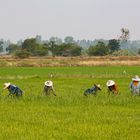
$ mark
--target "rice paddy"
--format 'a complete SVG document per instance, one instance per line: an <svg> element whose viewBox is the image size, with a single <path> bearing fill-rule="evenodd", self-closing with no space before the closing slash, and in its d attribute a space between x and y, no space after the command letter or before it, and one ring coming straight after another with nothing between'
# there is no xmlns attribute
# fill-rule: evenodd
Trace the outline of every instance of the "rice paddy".
<svg viewBox="0 0 140 140"><path fill-rule="evenodd" d="M140 140L140 96L130 96L129 85L133 76L140 75L140 66L96 66L92 67L84 66L80 67L44 67L40 68L34 67L4 67L0 68L0 132L0 139L5 140L9 139L12 140L27 140L31 139L42 140L46 139L51 140L90 140L94 139L99 140ZM24 92L23 98L7 97L8 91L3 89L3 83L10 82L20 87ZM57 96L49 95L51 96L43 96L42 93L45 80L51 80L54 82L54 86ZM119 95L117 96L112 95L108 96L106 82L110 79L114 80L117 84L119 88ZM96 97L91 95L87 97L83 96L83 92L88 88L92 87L94 83L102 84L101 85L102 90L98 93Z"/></svg>

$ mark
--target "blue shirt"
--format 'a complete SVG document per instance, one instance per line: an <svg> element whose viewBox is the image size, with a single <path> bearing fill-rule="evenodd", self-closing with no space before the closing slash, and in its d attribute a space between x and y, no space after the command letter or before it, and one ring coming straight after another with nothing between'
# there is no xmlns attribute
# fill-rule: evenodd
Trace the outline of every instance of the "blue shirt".
<svg viewBox="0 0 140 140"><path fill-rule="evenodd" d="M85 93L88 94L96 94L97 90L98 92L98 87L94 85L92 88L86 90Z"/></svg>
<svg viewBox="0 0 140 140"><path fill-rule="evenodd" d="M22 93L23 93L21 89L14 85L10 85L8 88L9 94L15 94L17 96L22 95Z"/></svg>

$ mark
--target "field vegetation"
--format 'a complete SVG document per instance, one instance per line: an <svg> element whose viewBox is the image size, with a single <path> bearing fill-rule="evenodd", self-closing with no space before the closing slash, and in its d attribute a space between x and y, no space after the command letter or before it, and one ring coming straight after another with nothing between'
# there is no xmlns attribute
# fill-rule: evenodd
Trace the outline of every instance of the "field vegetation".
<svg viewBox="0 0 140 140"><path fill-rule="evenodd" d="M0 59L0 67L41 67L64 66L109 66L130 66L140 66L140 57L138 56L102 56L90 57L86 56L74 57L53 57L49 56L45 57L32 57L24 59L18 59L14 57L7 55L9 56L1 56Z"/></svg>
<svg viewBox="0 0 140 140"><path fill-rule="evenodd" d="M0 132L0 139L6 140L9 139L25 140L34 139L41 140L47 139L54 140L52 139L61 140L89 140L93 139L100 140L139 140L140 134L140 97L130 95L129 86L131 79L135 74L140 75L140 66L96 66L92 67L82 66L80 67L45 67L41 68L23 67L0 67L0 81L1 85L0 90L0 125L1 123ZM3 89L3 83L10 82L20 87L24 92L23 98L7 97L7 91ZM46 97L42 95L43 85L46 80L53 80L57 96L56 97L52 95ZM120 91L118 96L109 95L107 94L106 81L113 78L117 83ZM84 90L91 87L95 83L101 84L102 91L98 93L96 97L91 95L87 97L83 96Z"/></svg>

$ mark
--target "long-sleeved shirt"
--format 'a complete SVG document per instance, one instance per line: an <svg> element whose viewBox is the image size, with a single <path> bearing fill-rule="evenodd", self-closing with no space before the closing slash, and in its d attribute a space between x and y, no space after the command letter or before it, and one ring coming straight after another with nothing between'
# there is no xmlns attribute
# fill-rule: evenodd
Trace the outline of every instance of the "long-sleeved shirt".
<svg viewBox="0 0 140 140"><path fill-rule="evenodd" d="M14 85L11 85L8 87L9 95L12 94L16 95L17 96L21 96L23 92L20 88Z"/></svg>
<svg viewBox="0 0 140 140"><path fill-rule="evenodd" d="M135 85L132 81L130 84L131 92L134 94L140 94L140 83L139 81L137 85Z"/></svg>
<svg viewBox="0 0 140 140"><path fill-rule="evenodd" d="M95 84L92 88L87 89L84 93L84 95L91 94L97 95L96 94L98 90L100 90Z"/></svg>

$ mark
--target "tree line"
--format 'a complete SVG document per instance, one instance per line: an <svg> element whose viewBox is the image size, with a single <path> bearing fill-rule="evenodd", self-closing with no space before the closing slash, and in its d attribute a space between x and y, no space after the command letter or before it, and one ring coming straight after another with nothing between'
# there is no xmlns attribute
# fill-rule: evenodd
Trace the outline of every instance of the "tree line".
<svg viewBox="0 0 140 140"><path fill-rule="evenodd" d="M130 51L133 55L140 54L140 49L135 47L130 47L133 46L139 46L140 48L140 42L136 42L134 41L132 45L129 40L129 30L125 28L122 28L120 37L117 39L103 40L96 40L92 41L88 40L79 40L75 41L73 37L69 36L65 37L64 41L61 40L63 39L56 37L51 37L49 40L43 41L40 36L37 35L35 38L28 38L23 41L19 41L15 44L16 43L11 43L9 42L5 43L7 46L5 50L3 45L4 43L1 39L0 42L0 52L3 52L4 50L10 54L15 56L25 58L23 57L36 56L54 56L52 57L59 56L78 56L82 55L95 56L115 55L130 55ZM131 52L135 52L136 53L133 53Z"/></svg>
<svg viewBox="0 0 140 140"><path fill-rule="evenodd" d="M10 44L7 48L8 53L11 54L12 54L18 57L22 57L37 56L46 56L50 55L54 57L57 56L79 56L85 54L85 55L94 56L103 56L114 53L116 51L120 50L120 44L119 40L113 39L109 40L107 44L101 41L98 41L97 44L93 45L92 45L87 49L85 50L75 42L71 39L73 38L67 37L69 38L66 38L65 42L63 42L59 43L54 40L51 40L47 42L43 43L44 42L40 42L35 38L29 38L24 40L20 45L16 44Z"/></svg>

